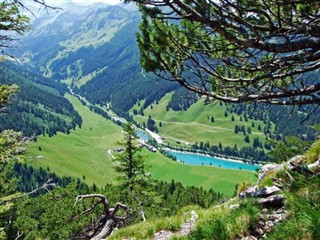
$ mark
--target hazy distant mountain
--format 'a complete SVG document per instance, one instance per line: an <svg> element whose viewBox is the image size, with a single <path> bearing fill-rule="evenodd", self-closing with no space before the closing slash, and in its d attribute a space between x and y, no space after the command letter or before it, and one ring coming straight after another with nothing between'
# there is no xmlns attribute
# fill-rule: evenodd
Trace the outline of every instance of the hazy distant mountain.
<svg viewBox="0 0 320 240"><path fill-rule="evenodd" d="M123 115L133 106L137 99L147 99L146 104L160 99L166 92L176 89L179 85L169 82L163 82L156 84L159 80L153 75L144 73L139 63L139 53L135 38L140 20L140 13L132 5L124 5L110 6L102 4L96 4L88 6L69 4L64 10L55 14L43 15L33 22L33 30L21 40L23 45L21 52L17 55L25 62L30 62L42 75L65 82L94 103L102 103L111 102L116 112Z"/></svg>

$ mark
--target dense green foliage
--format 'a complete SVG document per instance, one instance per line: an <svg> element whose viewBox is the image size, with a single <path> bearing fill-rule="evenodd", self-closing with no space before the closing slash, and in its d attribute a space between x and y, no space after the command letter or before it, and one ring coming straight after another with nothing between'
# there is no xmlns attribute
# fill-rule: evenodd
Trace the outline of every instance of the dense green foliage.
<svg viewBox="0 0 320 240"><path fill-rule="evenodd" d="M319 104L320 99L318 95L320 90L319 77L312 79L300 77L301 74L319 69L318 62L320 58L313 55L319 50L318 41L319 41L318 16L319 7L318 2L313 0L299 1L234 1L230 0L204 1L191 0L186 2L178 1L171 2L154 0L143 2L136 0L126 2L135 2L139 5L143 20L140 25L140 31L137 38L141 55L140 62L146 71L154 72L163 79L177 82L188 89L201 95L207 96L214 100L219 100L232 103L257 102L279 105L296 105Z"/></svg>
<svg viewBox="0 0 320 240"><path fill-rule="evenodd" d="M83 206L75 206L74 201L77 195L81 193L86 193L89 191L77 190L76 189L75 185L70 185L65 188L57 188L49 193L43 194L37 197L22 200L16 203L15 213L13 217L13 223L7 231L9 236L12 236L12 240L16 236L18 231L23 232L23 239L35 239L39 238L54 239L74 239L81 231L90 220L89 218L81 218L76 216L81 215L82 209Z"/></svg>
<svg viewBox="0 0 320 240"><path fill-rule="evenodd" d="M178 88L173 94L171 99L166 108L168 109L171 108L171 109L176 111L183 110L187 110L191 105L197 101L197 99L198 99L196 94L191 92L184 88Z"/></svg>
<svg viewBox="0 0 320 240"><path fill-rule="evenodd" d="M34 184L42 184L45 179L52 178L59 184L56 188L48 193L38 194L26 199L22 199L17 202L15 206L11 225L6 229L9 239L14 239L18 231L24 232L22 239L34 239L38 238L55 239L81 239L82 233L85 229L85 226L90 224L92 218L98 217L96 212L88 216L82 216L82 211L91 204L90 203L74 204L76 196L80 194L85 194L94 192L106 195L111 206L117 202L120 201L128 205L135 210L134 215L139 222L139 211L143 210L147 219L150 220L162 216L170 216L175 214L181 207L193 204L197 204L202 207L206 208L211 206L221 198L220 194L213 191L205 191L199 188L193 187L183 187L182 184L173 181L170 183L149 181L148 186L148 196L142 200L143 205L137 203L140 195L128 195L128 191L124 191L123 186L109 185L99 189L95 185L90 188L79 180L75 181L68 177L60 178L49 172L43 169L38 170L22 165L16 165L14 171L18 178L20 186L25 189ZM5 220L3 214L1 220ZM34 175L30 178L30 174ZM64 186L69 183L71 184Z"/></svg>
<svg viewBox="0 0 320 240"><path fill-rule="evenodd" d="M122 152L116 156L115 161L115 165L114 167L117 172L120 173L120 179L124 188L125 188L131 191L135 189L137 185L142 185L145 180L146 182L145 176L146 172L146 168L142 156L138 153L142 150L137 144L135 139L137 138L134 126L130 123L126 123L123 128L124 134L124 138L123 142L118 143L122 147L121 150Z"/></svg>
<svg viewBox="0 0 320 240"><path fill-rule="evenodd" d="M2 109L8 102L12 96L13 93L17 91L18 88L17 85L12 85L10 86L1 84L0 87L0 109Z"/></svg>

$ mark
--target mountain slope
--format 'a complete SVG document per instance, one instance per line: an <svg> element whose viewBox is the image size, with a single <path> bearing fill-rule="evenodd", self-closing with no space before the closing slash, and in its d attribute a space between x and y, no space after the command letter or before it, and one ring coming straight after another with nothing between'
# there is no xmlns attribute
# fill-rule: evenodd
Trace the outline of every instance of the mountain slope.
<svg viewBox="0 0 320 240"><path fill-rule="evenodd" d="M22 39L25 52L19 55L23 61L28 62L44 75L68 83L77 92L84 96L93 103L105 104L110 102L114 109L119 115L126 116L128 111L138 99L146 99L148 103L160 99L167 92L178 88L178 85L170 82L157 83L161 80L154 75L144 73L139 63L139 52L135 38L135 34L138 30L138 25L140 21L140 15L137 9L117 6L95 5L89 7L77 6L78 11L74 11L72 7L68 7L62 12L55 15L43 16L33 22L34 30L26 37Z"/></svg>
<svg viewBox="0 0 320 240"><path fill-rule="evenodd" d="M163 240L168 239L224 239L226 240L237 239L307 239L314 240L319 239L320 215L320 181L319 177L320 165L320 142L318 141L302 156L297 156L281 164L269 164L263 167L259 173L259 179L256 185L251 186L247 183L240 184L238 187L238 195L221 204L218 204L208 209L202 209L197 206L191 206L181 209L176 216L163 218L152 219L118 230L107 239L125 239L129 238L138 239L159 239Z"/></svg>
<svg viewBox="0 0 320 240"><path fill-rule="evenodd" d="M182 99L180 95L187 95L177 83L161 80L154 75L144 72L139 63L139 51L136 43L135 36L141 18L139 12L135 9L118 6L108 6L99 4L86 7L73 5L55 15L45 15L34 21L34 31L22 40L25 52L22 59L28 62L36 68L38 72L45 75L68 84L74 91L93 103L111 106L116 113L129 119L129 111L139 100L144 103L136 111L145 110L149 114L148 106L164 97L166 93L175 91L166 108L174 110L174 114L179 115L181 110L187 110L196 100L197 96L193 95L190 99ZM282 127L275 127L274 134L270 135L270 131L267 131L268 137L279 140L284 140L286 136L294 135L307 140L314 139L314 131L306 126L317 123L320 115L319 108L315 113L316 118L311 118L303 124L299 124L307 115L303 109L289 109L281 107L273 107L258 105L250 109L246 106L239 107L246 110L248 115L259 115L266 115L263 119L268 119ZM229 138L234 140L227 146L232 147L239 142L239 135L230 134L236 126L232 126L228 131ZM167 117L158 118L159 122ZM285 116L290 115L290 122ZM201 105L197 112L201 113ZM214 113L207 115L212 117ZM140 123L144 121L137 119ZM262 120L259 116L257 119ZM202 139L206 141L210 139Z"/></svg>
<svg viewBox="0 0 320 240"><path fill-rule="evenodd" d="M0 65L0 83L9 85L16 84L19 86L19 90L11 104L6 107L5 114L0 114L0 131L7 129L13 129L17 131L21 131L26 135L34 135L47 134L50 136L54 135L57 131L60 131L68 133L71 129L82 125L82 120L79 114L74 109L68 100L64 98L64 95L67 91L67 87L60 83L34 74L23 66L9 62L2 62Z"/></svg>

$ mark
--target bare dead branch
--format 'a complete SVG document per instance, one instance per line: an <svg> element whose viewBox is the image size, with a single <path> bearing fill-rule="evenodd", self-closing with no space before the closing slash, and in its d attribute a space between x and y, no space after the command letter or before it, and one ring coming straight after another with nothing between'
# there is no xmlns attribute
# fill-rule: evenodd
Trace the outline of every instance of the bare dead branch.
<svg viewBox="0 0 320 240"><path fill-rule="evenodd" d="M48 181L41 186L38 187L31 191L26 193L20 194L17 196L12 197L8 196L7 199L4 199L0 201L0 205L3 205L7 203L15 201L24 197L29 196L38 192L41 190L46 190L44 191L50 192L50 188L52 188L56 187L56 185L53 181L52 183L52 179L49 179Z"/></svg>
<svg viewBox="0 0 320 240"><path fill-rule="evenodd" d="M98 205L102 204L104 209L101 217L89 227L88 227L83 234L85 234L93 240L97 240L104 239L109 235L110 235L115 227L123 226L128 217L132 210L125 205L121 203L116 203L115 208L110 208L108 202L107 197L101 194L89 194L85 195L80 195L76 197L75 201L75 205L80 201L87 199L96 199L96 202L91 205L92 206L83 211L82 214L86 215L92 212ZM116 216L117 212L122 209L128 214L125 216ZM89 233L93 231L93 236Z"/></svg>
<svg viewBox="0 0 320 240"><path fill-rule="evenodd" d="M16 238L14 239L17 240L23 236L23 232L18 231L17 234Z"/></svg>

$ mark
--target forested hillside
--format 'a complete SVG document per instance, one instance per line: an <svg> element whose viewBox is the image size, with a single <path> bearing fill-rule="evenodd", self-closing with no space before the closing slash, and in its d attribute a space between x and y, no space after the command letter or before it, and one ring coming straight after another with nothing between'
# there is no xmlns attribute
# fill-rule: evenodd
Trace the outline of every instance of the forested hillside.
<svg viewBox="0 0 320 240"><path fill-rule="evenodd" d="M161 98L168 92L178 88L178 85L171 82L163 82L159 84L160 79L153 75L144 72L139 63L139 52L135 38L140 20L140 13L134 7L128 11L126 7L114 6L107 6L102 4L88 7L73 5L67 6L62 13L52 13L48 15L42 15L33 22L34 29L32 33L22 39L23 47L19 50L24 50L22 55L19 51L17 56L33 65L38 72L44 75L69 84L76 91L94 103L102 104L111 103L114 111L120 115L128 117L128 110L139 100L146 99L146 105Z"/></svg>
<svg viewBox="0 0 320 240"><path fill-rule="evenodd" d="M33 135L46 135L53 136L58 131L68 133L77 126L81 127L82 121L81 117L74 109L70 102L63 96L67 91L67 86L51 79L48 79L33 73L27 68L25 66L7 61L7 62L0 62L0 83L10 85L15 84L19 86L19 90L9 106L7 106L4 113L0 115L0 130L11 129L18 131L22 131L24 135L32 136Z"/></svg>
<svg viewBox="0 0 320 240"><path fill-rule="evenodd" d="M139 10L131 5L108 6L100 3L85 6L73 4L71 0L60 4L62 8L48 5L42 0L7 0L0 3L0 239L53 239L101 240L106 239L151 239L155 240L188 239L244 240L253 239L297 239L320 240L320 157L319 124L320 84L318 79L320 30L318 26L320 7L317 1L235 1L231 0L201 1L132 0L138 3ZM16 53L14 62L10 56L17 34L23 34L29 27L29 18L23 15L25 11L38 16L33 22L33 30L21 40L22 46ZM37 13L27 7L30 2L41 8ZM175 154L186 155L181 160Z"/></svg>
<svg viewBox="0 0 320 240"><path fill-rule="evenodd" d="M108 6L101 4L91 5L87 7L72 4L66 6L61 12L42 15L33 22L33 31L22 39L24 53L19 55L20 59L32 64L39 73L68 84L74 92L81 95L94 104L107 105L119 115L129 119L136 116L150 115L157 118L158 122L137 121L143 126L147 126L152 131L167 129L168 124L164 124L164 128L155 125L166 120L165 114L172 110L174 115L183 115L184 111L192 113L189 108L196 103L201 96L195 93L191 93L177 84L169 81L164 81L153 74L145 72L139 64L140 56L136 36L139 31L140 14L136 8L121 5L117 6ZM209 134L202 134L203 138L196 138L205 128L200 129L193 139L186 139L190 142L199 144L196 148L213 150L220 153L257 159L268 159L265 155L275 144L267 141L272 140L280 140L285 141L288 136L296 136L304 140L314 140L316 135L314 130L310 126L319 121L319 109L315 110L314 117L308 119L308 114L314 110L312 106L308 107L294 108L282 106L270 106L262 103L253 105L248 104L230 105L225 110L226 119L234 117L233 123L228 126L228 131L223 133L222 146ZM174 93L164 107L166 110L149 111L149 108L160 102L169 91ZM207 120L202 119L199 123L210 124L214 126L222 126L218 119L214 119L215 112L208 113ZM246 136L247 132L255 131L254 126L260 124L250 122L253 126L246 126L249 121L263 121L257 132L263 132L265 136ZM208 98L205 102L208 108L201 104L196 105L198 114L204 115L206 111L201 109L215 109L214 104ZM309 83L316 80L317 72L299 75L300 80L308 78ZM183 132L168 130L161 133L171 132L169 137L175 138ZM238 153L239 147L244 145L249 148L241 150L245 153ZM246 124L241 124L240 116L241 116ZM160 111L162 116L158 117ZM274 129L270 128L274 125ZM225 141L225 137L229 139Z"/></svg>

